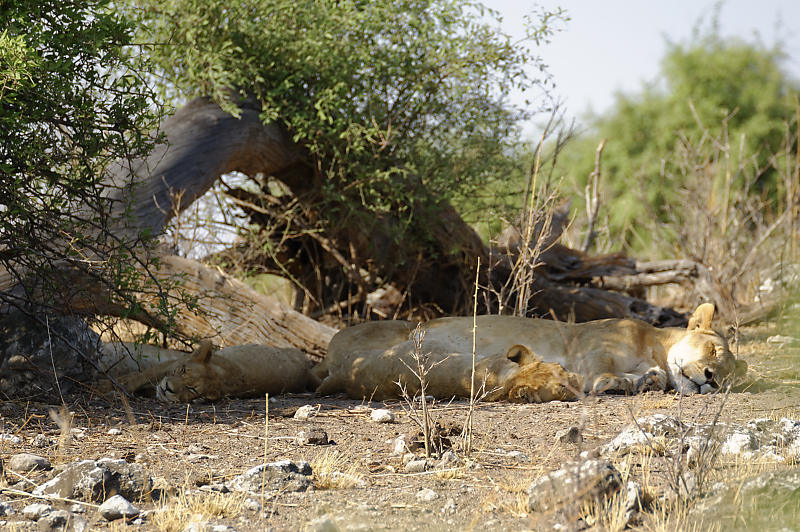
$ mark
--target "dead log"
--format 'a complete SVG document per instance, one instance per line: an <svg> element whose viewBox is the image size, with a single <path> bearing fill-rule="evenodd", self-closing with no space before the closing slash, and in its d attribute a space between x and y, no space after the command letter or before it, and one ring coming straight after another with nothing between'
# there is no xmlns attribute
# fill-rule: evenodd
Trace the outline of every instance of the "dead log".
<svg viewBox="0 0 800 532"><path fill-rule="evenodd" d="M279 180L290 192L297 209L290 218L277 222L297 224L297 234L305 234L280 250L280 256L270 258L273 266L289 270L318 301L315 308L305 306L307 313L342 304L356 292L366 301L367 292L388 284L400 290L407 306L432 305L439 314L465 314L471 307L472 284L478 259L488 265L489 249L450 205L435 198L413 177L398 185L406 187L406 196L414 199L413 218L423 234L397 233L398 220L391 214L376 215L367 211L353 213L335 225L326 225L319 204L324 177L315 171L301 148L291 143L280 127L260 123L257 106L245 101L238 118L234 118L206 99L193 100L164 123L162 129L169 143L161 146L146 161L131 168L117 168L108 188L122 209L127 198L133 216L129 217L131 229L159 232L170 217L187 206L210 187L214 180L226 172L239 171L251 176L261 174ZM579 320L606 317L635 316L660 324L670 320L660 308L611 292L581 287L576 276L585 275L590 279L606 268L610 274L632 262L618 255L598 259L579 254L577 263L564 246L552 243L542 256L548 275L539 281L540 301L531 312L540 314L573 315ZM230 191L231 195L250 204L242 206L254 222L265 227L276 222L276 217L253 197L244 198L244 191ZM266 180L261 180L260 199L270 199ZM550 237L548 244L557 241L564 220ZM486 284L494 274L485 269L481 275ZM581 264L585 271L578 270L570 262ZM354 287L343 291L344 283Z"/></svg>
<svg viewBox="0 0 800 532"><path fill-rule="evenodd" d="M338 206L319 202L326 177L315 170L311 160L278 125L261 123L257 104L243 101L239 117L232 116L207 99L195 99L162 123L163 141L147 159L110 169L105 195L112 200L116 222L110 229L119 238L136 247L142 234L159 235L169 220L206 192L221 175L232 171L279 180L289 191L291 203L302 216L286 218L286 223L301 224L306 237L281 250L282 266L296 268L297 276L316 298L316 312L350 301L354 292L365 302L369 291L389 284L402 294L403 304L412 309L426 304L437 314L465 314L472 309L472 286L478 261L488 266L489 249L470 226L464 222L452 206L434 196L413 176L397 184L411 202L404 215L411 218L417 231L398 232L399 214L388 212L378 215L371 211L349 208L346 215L333 222L320 209ZM161 267L147 273L156 281L179 280L188 293L194 291L207 317L183 310L178 313L178 331L196 337L220 336L220 343L260 342L294 346L320 354L333 330L246 288L242 283L196 262L162 256ZM580 278L594 278L593 273L630 268L630 261L620 255L596 259L556 244L558 234L551 235L542 258L545 263L528 314L582 320L610 317L636 317L664 325L675 317L646 302L592 286L581 286ZM72 307L84 313L124 314L124 306L113 298L113 286L91 287L91 275L82 280L80 271L65 275L63 282L87 288L85 298L70 297ZM141 295L142 311L131 316L156 327L154 294ZM267 225L276 218L253 201L246 211L253 221ZM483 267L481 283L503 282L503 268ZM269 201L267 178L263 178L260 197ZM156 297L177 297L169 291ZM354 289L342 290L347 283L355 285ZM481 310L492 313L491 304Z"/></svg>

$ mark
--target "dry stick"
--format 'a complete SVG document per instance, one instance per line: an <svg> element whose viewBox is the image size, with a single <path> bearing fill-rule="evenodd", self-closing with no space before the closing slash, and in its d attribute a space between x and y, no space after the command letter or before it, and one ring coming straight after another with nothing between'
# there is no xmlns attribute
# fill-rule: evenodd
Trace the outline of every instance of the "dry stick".
<svg viewBox="0 0 800 532"><path fill-rule="evenodd" d="M475 402L475 377L476 355L477 314L477 297L480 267L480 257L478 257L476 271L475 285L473 303L473 319L472 342L471 377L470 386L470 401L466 424L464 429L465 449L466 456L469 457L471 453L472 433L472 421Z"/></svg>
<svg viewBox="0 0 800 532"><path fill-rule="evenodd" d="M581 248L584 253L588 253L589 249L592 245L596 236L595 227L599 210L599 183L601 175L601 158L607 139L603 139L596 149L595 165L593 170L589 176L585 190L585 194L587 217L587 231Z"/></svg>
<svg viewBox="0 0 800 532"><path fill-rule="evenodd" d="M187 403L186 407L185 422L182 439L183 439L182 445L186 445L186 434L188 426L189 409L190 407L189 403Z"/></svg>
<svg viewBox="0 0 800 532"><path fill-rule="evenodd" d="M544 138L538 147L536 154L532 171L533 172L530 193L530 201L524 239L524 253L521 253L518 262L527 256L533 234L534 204L533 198L536 193L536 189L541 161L541 152ZM519 288L517 307L515 315L520 316L524 316L527 309L528 293L529 283L523 282ZM544 234L544 229L540 234ZM530 264L531 269L534 264Z"/></svg>
<svg viewBox="0 0 800 532"><path fill-rule="evenodd" d="M59 394L61 400L62 406L66 406L63 395L59 380L59 377L56 368L53 353L52 344L52 340L50 335L49 316L45 316L47 335L48 333L48 343L51 362L54 377L55 381Z"/></svg>
<svg viewBox="0 0 800 532"><path fill-rule="evenodd" d="M269 396L268 392L265 396L265 427L264 450L264 457L262 467L261 497L262 502L264 499L265 484L266 470L267 456L268 440L268 423L269 401Z"/></svg>
<svg viewBox="0 0 800 532"><path fill-rule="evenodd" d="M428 369L426 369L422 359L421 347L424 336L424 332L420 332L420 324L418 324L414 337L415 350L414 357L417 364L417 377L420 383L420 391L422 408L423 424L423 430L426 458L430 458L432 442L432 433L431 435L432 426L426 398L427 389L425 377Z"/></svg>
<svg viewBox="0 0 800 532"><path fill-rule="evenodd" d="M31 492L28 492L11 488L4 488L0 487L0 492L5 494L31 498L35 499L76 504L91 508L98 509L100 505L89 503L75 499L65 498L56 496L44 495L38 495Z"/></svg>

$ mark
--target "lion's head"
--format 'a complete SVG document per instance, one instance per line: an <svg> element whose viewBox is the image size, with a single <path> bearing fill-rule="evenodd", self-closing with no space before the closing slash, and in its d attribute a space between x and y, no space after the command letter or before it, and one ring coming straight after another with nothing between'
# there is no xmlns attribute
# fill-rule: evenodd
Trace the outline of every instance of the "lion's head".
<svg viewBox="0 0 800 532"><path fill-rule="evenodd" d="M579 391L583 389L583 383L581 377L574 373L566 371L560 364L544 362L525 346L515 345L508 350L506 357L520 365L519 371L514 377L508 393L509 402L538 403L556 400L563 401L575 399Z"/></svg>
<svg viewBox="0 0 800 532"><path fill-rule="evenodd" d="M668 373L671 384L680 394L707 393L717 389L735 377L743 376L746 372L747 366L746 362L736 359L730 351L726 339L721 335L710 328L714 313L714 305L707 303L699 306L691 318L684 336L669 349L667 359Z"/></svg>
<svg viewBox="0 0 800 532"><path fill-rule="evenodd" d="M171 371L159 381L156 391L157 397L162 400L172 402L187 403L197 399L202 398L212 401L220 399L219 393L220 387L219 379L214 369L209 363L213 354L212 344L206 340L188 358L175 365Z"/></svg>

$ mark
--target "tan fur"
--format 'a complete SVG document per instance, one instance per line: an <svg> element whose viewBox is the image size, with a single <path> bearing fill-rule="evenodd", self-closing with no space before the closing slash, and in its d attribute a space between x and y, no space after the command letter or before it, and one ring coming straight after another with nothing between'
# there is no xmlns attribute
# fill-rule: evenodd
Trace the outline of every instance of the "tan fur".
<svg viewBox="0 0 800 532"><path fill-rule="evenodd" d="M481 316L477 322L476 373L479 382L486 376L488 400L541 401L574 397L578 391L630 393L647 390L664 390L671 386L682 393L709 392L732 376L746 372L746 363L734 359L724 338L710 329L714 306L706 304L698 307L687 329L659 329L638 320L610 319L576 324L503 316ZM412 324L400 321L367 322L341 331L331 340L325 361L316 370L319 377L324 379L317 393L344 392L355 398L373 396L377 399L399 396L400 389L395 382L399 380L415 391L418 385L406 364L413 366ZM429 364L436 363L428 375L428 393L438 397L469 396L472 344L472 318L440 318L423 325L422 353L429 357Z"/></svg>
<svg viewBox="0 0 800 532"><path fill-rule="evenodd" d="M204 342L191 354L180 360L163 363L118 379L120 384L132 393L149 385L156 385L156 395L163 400L173 402L188 402L198 399L213 401L226 397L249 397L288 392L299 392L314 388L320 382L310 371L310 363L302 351L290 348L280 348L253 344L229 347L215 352L209 342Z"/></svg>

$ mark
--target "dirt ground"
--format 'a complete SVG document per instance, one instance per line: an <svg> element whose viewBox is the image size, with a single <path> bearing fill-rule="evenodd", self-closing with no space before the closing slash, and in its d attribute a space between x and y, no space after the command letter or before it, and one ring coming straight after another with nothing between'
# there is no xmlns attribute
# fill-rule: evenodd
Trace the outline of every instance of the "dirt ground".
<svg viewBox="0 0 800 532"><path fill-rule="evenodd" d="M265 399L221 401L215 404L167 405L148 399L136 399L128 405L118 398L111 401L89 395L68 405L74 416L71 442L58 445L60 430L47 411L58 406L8 401L0 404L0 433L19 436L19 444L0 439L0 457L5 458L24 451L45 456L56 466L81 459L118 458L143 464L159 483L189 494L169 498L166 504L179 508L172 521L158 520L151 514L141 521L107 523L88 505L82 511L92 530L181 530L192 521L228 525L237 530L335 530L331 523L343 530L537 530L544 528L547 516L527 515L525 490L536 477L609 441L637 416L664 413L690 421L711 421L723 404L721 420L738 423L756 418L784 416L800 420L800 390L796 360L800 349L771 348L765 339L776 332L772 327L745 330L738 353L750 364L748 385L729 395L679 397L671 393L651 392L634 397L610 396L590 397L580 401L525 405L493 403L477 404L473 425L472 453L468 460L442 470L406 474L402 454L393 454L392 441L404 434L409 441L420 431L400 402L373 403L307 394L271 398L267 422ZM222 483L258 464L284 459L309 461L314 469L314 488L305 492L286 492L255 497L213 493L199 486ZM435 403L431 417L454 434L462 430L468 409L467 402ZM11 530L36 529L35 523L21 519L20 510L34 499L5 492L0 497L17 511L10 517L0 517ZM28 492L54 475L53 471L32 473L24 480L7 472L0 486ZM323 429L331 442L327 445L299 445L296 435L311 428ZM373 422L364 406L387 408L396 415L394 423ZM556 433L573 426L581 428L582 443L562 443ZM291 417L302 405L313 405L319 413L306 421ZM649 484L658 485L663 471L651 466ZM160 507L159 502L136 502L143 511ZM463 460L466 453L457 446L456 453ZM62 502L60 506L74 509L73 503ZM43 433L49 443L41 446ZM333 470L346 475L331 476Z"/></svg>

